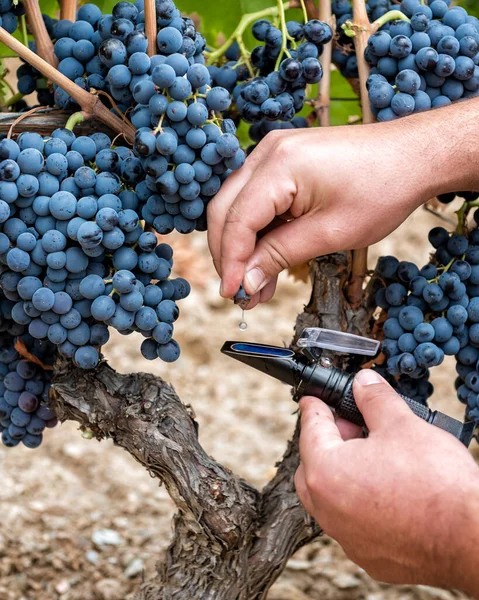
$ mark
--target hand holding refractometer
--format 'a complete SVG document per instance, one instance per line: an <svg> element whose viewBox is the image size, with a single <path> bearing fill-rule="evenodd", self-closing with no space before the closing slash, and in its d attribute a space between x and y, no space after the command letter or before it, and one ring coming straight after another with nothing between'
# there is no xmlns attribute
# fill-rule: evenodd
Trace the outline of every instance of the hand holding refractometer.
<svg viewBox="0 0 479 600"><path fill-rule="evenodd" d="M309 328L304 330L297 344L303 349L303 353L297 353L287 348L237 341L224 343L222 352L279 380L292 386L295 391L295 400L299 400L302 396L309 395L319 398L335 410L337 415L360 426L365 426L364 420L354 400L352 386L354 375L343 371L335 367L330 359L321 356L321 350L326 349L334 351L373 356L377 353L379 342L350 334L315 328ZM437 411L432 411L426 406L406 396L401 396L416 415L429 423L450 433L468 447L474 434L475 422L464 423Z"/></svg>

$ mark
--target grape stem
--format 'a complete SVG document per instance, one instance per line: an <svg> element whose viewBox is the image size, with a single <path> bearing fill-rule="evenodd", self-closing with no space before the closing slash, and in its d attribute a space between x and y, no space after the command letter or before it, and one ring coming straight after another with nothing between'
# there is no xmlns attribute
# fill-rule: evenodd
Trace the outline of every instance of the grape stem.
<svg viewBox="0 0 479 600"><path fill-rule="evenodd" d="M9 107L15 104L19 101L24 97L24 94L17 92L8 99L5 104L5 107Z"/></svg>
<svg viewBox="0 0 479 600"><path fill-rule="evenodd" d="M468 202L463 202L463 203L459 210L455 212L457 219L457 225L455 233L461 235L464 233L467 217L470 210L475 207L479 207L479 199L474 201Z"/></svg>
<svg viewBox="0 0 479 600"><path fill-rule="evenodd" d="M38 0L24 0L23 4L25 9L25 13L29 28L34 38L36 46L36 53L46 62L53 67L58 66L58 60L54 53L53 44L47 31L43 18ZM28 41L26 46L28 49Z"/></svg>
<svg viewBox="0 0 479 600"><path fill-rule="evenodd" d="M26 22L25 15L22 15L20 18L21 31L23 44L28 47L28 34Z"/></svg>
<svg viewBox="0 0 479 600"><path fill-rule="evenodd" d="M155 0L144 0L145 22L145 29L146 35L148 42L147 53L150 58L156 54L157 29L156 6Z"/></svg>
<svg viewBox="0 0 479 600"><path fill-rule="evenodd" d="M239 23L236 28L227 40L216 50L210 53L207 61L207 65L215 64L225 53L236 40L241 48L246 49L242 38L243 34L250 24L259 19L278 16L279 12L278 6L251 13L244 14L241 18ZM292 7L293 2L287 2L282 5L282 10L286 10Z"/></svg>
<svg viewBox="0 0 479 600"><path fill-rule="evenodd" d="M309 19L308 18L308 14L304 0L300 0L300 2L303 13L304 22L307 23Z"/></svg>
<svg viewBox="0 0 479 600"><path fill-rule="evenodd" d="M98 95L92 94L81 88L62 74L53 66L44 60L0 27L0 42L18 54L22 59L42 73L46 77L56 84L73 98L81 107L83 111L89 115L94 116L114 131L124 135L127 140L132 142L134 138L135 130L131 124L123 121L117 116L112 113L101 101Z"/></svg>
<svg viewBox="0 0 479 600"><path fill-rule="evenodd" d="M355 22L348 20L341 26L345 34L349 37L356 37L359 32L364 31L369 31L370 34L374 33L388 22L395 20L402 20L410 23L410 19L405 14L398 10L393 10L386 13L365 28L360 26Z"/></svg>
<svg viewBox="0 0 479 600"><path fill-rule="evenodd" d="M376 31L385 24L391 21L396 20L402 20L410 23L410 19L402 12L398 10L391 10L380 17L372 23L372 29L374 33Z"/></svg>
<svg viewBox="0 0 479 600"><path fill-rule="evenodd" d="M60 18L72 21L72 22L76 20L77 2L76 0L61 0L60 5Z"/></svg>
<svg viewBox="0 0 479 600"><path fill-rule="evenodd" d="M71 131L73 131L74 127L79 124L85 121L85 119L89 117L84 113L80 111L78 111L70 116L65 125L65 129L67 129Z"/></svg>
<svg viewBox="0 0 479 600"><path fill-rule="evenodd" d="M282 43L281 50L277 59L275 66L275 70L277 71L285 53L288 58L291 58L291 55L287 47L287 44L289 37L286 25L285 11L284 6L281 0L277 0L278 13L280 18L281 27L282 35Z"/></svg>

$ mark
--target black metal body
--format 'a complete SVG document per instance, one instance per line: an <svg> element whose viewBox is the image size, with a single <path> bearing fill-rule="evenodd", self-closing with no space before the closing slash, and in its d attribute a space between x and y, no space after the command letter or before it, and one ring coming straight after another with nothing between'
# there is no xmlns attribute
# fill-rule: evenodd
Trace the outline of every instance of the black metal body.
<svg viewBox="0 0 479 600"><path fill-rule="evenodd" d="M365 422L354 400L352 386L354 376L334 367L330 362L319 357L318 362L312 362L303 355L284 348L252 343L229 341L224 344L221 351L231 357L292 386L294 390L295 401L306 395L317 397L334 409L338 416L364 427ZM438 411L434 411L410 398L402 396L413 412L422 419L452 434L468 447L474 434L475 422L463 423Z"/></svg>

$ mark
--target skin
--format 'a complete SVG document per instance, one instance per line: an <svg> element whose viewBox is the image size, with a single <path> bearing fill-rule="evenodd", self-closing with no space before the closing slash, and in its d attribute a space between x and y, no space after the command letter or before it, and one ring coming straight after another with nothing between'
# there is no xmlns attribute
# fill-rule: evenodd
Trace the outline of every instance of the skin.
<svg viewBox="0 0 479 600"><path fill-rule="evenodd" d="M472 132L479 121L479 100L475 99L388 123L353 127L271 132L257 147L241 170L230 176L208 208L208 237L213 260L221 279L221 295L226 298L234 297L242 281L253 299L249 307L269 300L275 292L277 276L283 269L335 251L360 248L376 243L396 229L417 207L438 194L460 190L479 190L479 144L474 143ZM297 493L308 512L341 544L349 557L376 579L391 583L415 583L458 588L478 598L479 574L475 565L479 535L479 470L465 447L453 437L416 417L391 387L374 372L365 369L356 378L353 392L370 431L369 438L360 440L357 428L341 420L335 422L332 411L316 397L301 400L302 430L300 441L301 465L296 475Z"/></svg>

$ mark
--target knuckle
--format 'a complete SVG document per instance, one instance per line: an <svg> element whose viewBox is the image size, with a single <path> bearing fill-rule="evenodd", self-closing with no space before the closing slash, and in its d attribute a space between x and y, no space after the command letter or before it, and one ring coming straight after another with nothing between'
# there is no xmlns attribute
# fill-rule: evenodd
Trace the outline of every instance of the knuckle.
<svg viewBox="0 0 479 600"><path fill-rule="evenodd" d="M241 217L240 213L235 205L233 203L233 205L229 207L226 214L226 218L225 220L226 224L236 224L241 222Z"/></svg>
<svg viewBox="0 0 479 600"><path fill-rule="evenodd" d="M272 239L264 242L263 247L268 257L269 265L267 265L268 270L276 272L282 271L290 265L289 253L282 243L277 240Z"/></svg>

